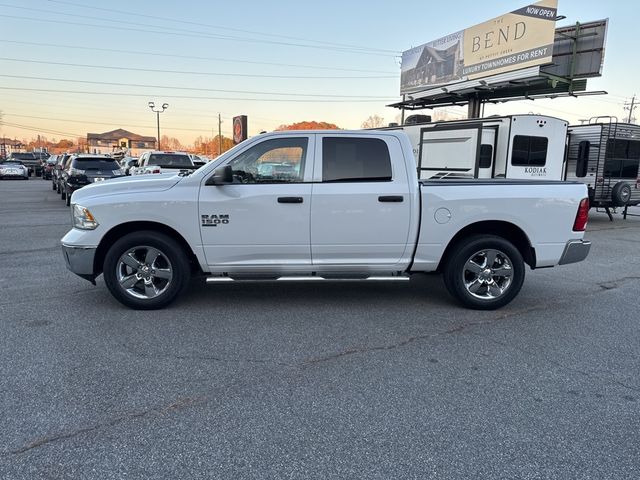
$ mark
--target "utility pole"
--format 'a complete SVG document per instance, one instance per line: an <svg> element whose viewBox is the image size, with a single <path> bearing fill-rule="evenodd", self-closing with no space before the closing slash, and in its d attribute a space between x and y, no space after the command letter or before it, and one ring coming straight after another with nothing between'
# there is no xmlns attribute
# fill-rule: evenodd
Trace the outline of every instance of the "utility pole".
<svg viewBox="0 0 640 480"><path fill-rule="evenodd" d="M634 94L632 98L630 103L625 103L624 110L628 110L629 114L627 123L631 123L632 118L634 118L633 115L634 110L637 108L636 95Z"/></svg>
<svg viewBox="0 0 640 480"><path fill-rule="evenodd" d="M219 155L223 154L222 153L222 143L221 126L222 122L221 118L221 114L219 112L218 119L218 123L219 137L218 135L219 143Z"/></svg>

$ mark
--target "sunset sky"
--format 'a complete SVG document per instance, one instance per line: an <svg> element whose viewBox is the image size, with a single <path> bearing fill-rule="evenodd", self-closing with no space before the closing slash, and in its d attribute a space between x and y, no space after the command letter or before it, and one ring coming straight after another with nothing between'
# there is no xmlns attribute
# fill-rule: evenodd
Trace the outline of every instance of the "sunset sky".
<svg viewBox="0 0 640 480"><path fill-rule="evenodd" d="M160 116L162 133L179 139L183 144L192 144L196 137L217 135L217 115L221 112L223 135L231 136L231 116L248 114L250 135L286 124L307 120L332 122L343 128L359 128L368 115L377 115L394 122L399 112L384 105L399 100L400 52L526 5L526 1L495 0L490 2L454 0L448 2L404 1L398 2L329 0L319 3L283 1L267 2L124 1L36 0L0 0L0 110L4 113L0 135L28 140L39 133L49 138L70 138L122 128L144 135L155 135L155 116L146 105L151 101L170 104L168 110ZM640 45L637 29L640 1L559 0L559 14L567 16L557 26L610 18L603 78L589 80L589 90L607 90L610 95L591 98L514 102L496 107L488 106L485 115L536 112L560 117L573 122L596 115L624 116L623 103L640 90L638 52ZM454 116L466 113L466 108L447 108L447 113Z"/></svg>

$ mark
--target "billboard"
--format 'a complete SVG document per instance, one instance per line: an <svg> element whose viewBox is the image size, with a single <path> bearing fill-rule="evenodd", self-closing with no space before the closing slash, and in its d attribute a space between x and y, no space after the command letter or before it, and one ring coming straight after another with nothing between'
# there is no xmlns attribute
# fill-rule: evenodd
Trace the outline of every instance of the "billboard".
<svg viewBox="0 0 640 480"><path fill-rule="evenodd" d="M428 87L441 86L465 80L474 79L543 64L550 63L553 51L557 10L557 0L543 0L472 27L449 35L404 52L402 56L401 79L401 95Z"/></svg>

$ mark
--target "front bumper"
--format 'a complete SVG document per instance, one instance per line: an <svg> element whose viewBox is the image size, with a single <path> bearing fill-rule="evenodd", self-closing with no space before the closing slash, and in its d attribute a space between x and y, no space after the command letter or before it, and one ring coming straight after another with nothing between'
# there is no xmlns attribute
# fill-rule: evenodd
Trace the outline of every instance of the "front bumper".
<svg viewBox="0 0 640 480"><path fill-rule="evenodd" d="M563 265L567 264L576 263L582 261L587 257L590 250L591 245L591 241L581 240L572 240L567 243L561 258L558 265Z"/></svg>
<svg viewBox="0 0 640 480"><path fill-rule="evenodd" d="M74 273L83 278L89 280L93 284L96 276L94 266L94 261L97 248L95 247L80 247L67 245L63 243L62 248L63 254L67 268Z"/></svg>

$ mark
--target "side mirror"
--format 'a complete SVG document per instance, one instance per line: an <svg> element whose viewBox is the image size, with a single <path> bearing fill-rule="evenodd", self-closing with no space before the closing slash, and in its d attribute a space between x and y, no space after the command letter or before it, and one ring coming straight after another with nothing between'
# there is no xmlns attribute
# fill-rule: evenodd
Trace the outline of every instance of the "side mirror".
<svg viewBox="0 0 640 480"><path fill-rule="evenodd" d="M227 165L216 169L211 177L206 181L206 185L218 185L233 184L233 171L231 166Z"/></svg>

